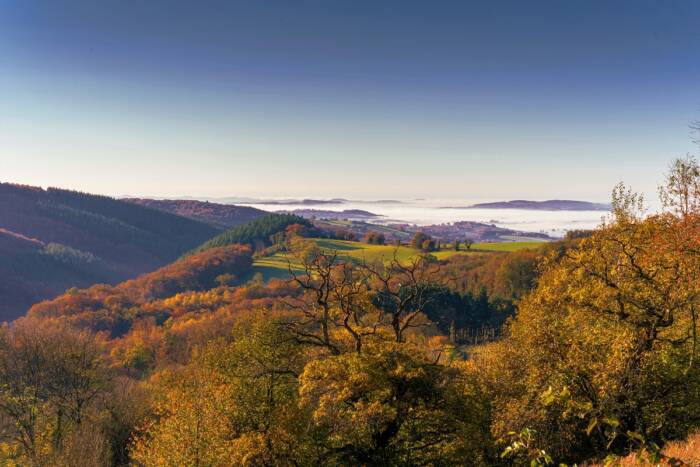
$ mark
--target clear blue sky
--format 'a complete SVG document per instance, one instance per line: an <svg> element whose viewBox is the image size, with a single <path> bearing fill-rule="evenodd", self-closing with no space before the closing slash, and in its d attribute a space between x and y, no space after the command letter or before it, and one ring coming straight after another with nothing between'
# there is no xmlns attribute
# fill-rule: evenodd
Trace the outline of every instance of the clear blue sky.
<svg viewBox="0 0 700 467"><path fill-rule="evenodd" d="M161 2L0 0L0 181L68 187L106 194L398 197L530 198L561 197L604 200L615 183L623 178L635 188L652 194L670 158L697 150L690 140L689 122L700 119L700 2L654 1L532 1L257 1Z"/></svg>

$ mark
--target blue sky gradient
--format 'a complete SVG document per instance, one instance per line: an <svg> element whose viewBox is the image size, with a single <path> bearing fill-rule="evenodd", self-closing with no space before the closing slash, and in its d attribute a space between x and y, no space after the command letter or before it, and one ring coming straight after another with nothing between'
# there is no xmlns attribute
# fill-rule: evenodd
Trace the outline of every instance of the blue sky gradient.
<svg viewBox="0 0 700 467"><path fill-rule="evenodd" d="M579 198L605 200L616 181L623 180L652 196L669 159L698 149L690 140L689 122L700 119L700 2L661 1L609 2L457 2L365 1L236 2L0 1L0 180L47 186L61 186L114 195L427 197L496 198Z"/></svg>

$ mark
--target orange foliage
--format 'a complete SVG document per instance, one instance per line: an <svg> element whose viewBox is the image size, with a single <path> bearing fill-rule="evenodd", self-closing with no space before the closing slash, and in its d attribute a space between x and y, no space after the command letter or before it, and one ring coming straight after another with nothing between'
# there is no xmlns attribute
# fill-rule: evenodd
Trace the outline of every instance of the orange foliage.
<svg viewBox="0 0 700 467"><path fill-rule="evenodd" d="M158 321L162 321L168 317L169 305L160 303L156 306L151 303L156 300L174 296L183 291L202 291L217 287L216 278L223 274L229 274L239 277L249 272L252 265L252 256L249 246L231 245L224 247L214 248L183 259L161 269L115 286L100 284L83 290L71 289L58 298L36 304L29 311L28 316L40 318L62 318L76 326L97 331L108 331L113 335L120 335L127 331L132 321L144 316L152 316Z"/></svg>

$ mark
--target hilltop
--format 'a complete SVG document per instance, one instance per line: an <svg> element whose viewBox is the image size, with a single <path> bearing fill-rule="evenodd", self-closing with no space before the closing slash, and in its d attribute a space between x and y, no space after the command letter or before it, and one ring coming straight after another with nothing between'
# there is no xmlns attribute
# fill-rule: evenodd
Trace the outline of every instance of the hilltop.
<svg viewBox="0 0 700 467"><path fill-rule="evenodd" d="M610 211L610 206L609 204L572 200L552 200L540 201L518 200L511 200L511 201L480 203L465 207L464 209L513 209L534 210L557 211Z"/></svg>
<svg viewBox="0 0 700 467"><path fill-rule="evenodd" d="M224 229L236 226L258 218L264 216L269 213L252 207L227 204L214 203L207 201L201 201L188 199L176 200L162 200L135 198L125 198L123 201L167 212L181 216L208 223L218 228Z"/></svg>
<svg viewBox="0 0 700 467"><path fill-rule="evenodd" d="M33 303L59 294L71 287L85 287L98 282L115 283L158 268L173 261L183 253L218 233L214 227L200 222L107 197L54 188L43 188L3 183L0 187L0 285L0 320L11 320L23 314Z"/></svg>

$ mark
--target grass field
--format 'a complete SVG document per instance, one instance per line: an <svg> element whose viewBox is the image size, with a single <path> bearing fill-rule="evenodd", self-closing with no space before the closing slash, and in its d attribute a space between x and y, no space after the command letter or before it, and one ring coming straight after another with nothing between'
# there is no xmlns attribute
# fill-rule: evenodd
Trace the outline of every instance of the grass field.
<svg viewBox="0 0 700 467"><path fill-rule="evenodd" d="M324 239L314 239L317 245L325 251L337 251L340 256L360 261L373 262L378 260L391 261L396 254L396 259L402 262L409 261L419 254L418 250L403 245L397 249L394 245L370 245L359 242ZM266 281L272 278L285 278L290 276L288 270L290 261L293 269L298 272L302 269L294 256L287 252L281 252L254 261L253 273L261 273ZM455 255L463 255L486 254L490 252L508 252L539 247L543 242L504 242L500 243L480 243L472 245L471 250L465 250L455 251L451 249L445 249L430 253L437 258L443 260Z"/></svg>

